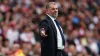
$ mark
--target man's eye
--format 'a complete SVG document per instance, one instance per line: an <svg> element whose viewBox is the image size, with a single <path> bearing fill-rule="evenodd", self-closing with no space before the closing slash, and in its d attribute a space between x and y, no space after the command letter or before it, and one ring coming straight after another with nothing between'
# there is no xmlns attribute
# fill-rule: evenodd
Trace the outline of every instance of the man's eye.
<svg viewBox="0 0 100 56"><path fill-rule="evenodd" d="M54 8L51 10L56 10Z"/></svg>
<svg viewBox="0 0 100 56"><path fill-rule="evenodd" d="M57 10L59 8L54 8L51 10Z"/></svg>

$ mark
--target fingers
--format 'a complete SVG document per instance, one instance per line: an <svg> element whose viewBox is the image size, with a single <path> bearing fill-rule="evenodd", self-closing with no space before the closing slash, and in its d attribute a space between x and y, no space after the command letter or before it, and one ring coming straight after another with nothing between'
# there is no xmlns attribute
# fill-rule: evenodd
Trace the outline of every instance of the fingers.
<svg viewBox="0 0 100 56"><path fill-rule="evenodd" d="M41 36L46 37L47 36L46 32L44 28L41 28Z"/></svg>

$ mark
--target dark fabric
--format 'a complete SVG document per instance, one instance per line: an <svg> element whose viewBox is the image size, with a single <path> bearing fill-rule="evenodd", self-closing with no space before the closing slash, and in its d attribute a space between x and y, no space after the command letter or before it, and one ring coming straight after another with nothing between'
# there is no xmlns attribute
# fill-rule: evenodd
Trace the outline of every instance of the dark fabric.
<svg viewBox="0 0 100 56"><path fill-rule="evenodd" d="M64 50L58 50L57 52L57 56L68 56L65 52Z"/></svg>
<svg viewBox="0 0 100 56"><path fill-rule="evenodd" d="M39 29L44 28L46 32L46 34L49 36L45 37L40 36L41 38L41 56L57 56L57 32L55 26L52 21L47 15L46 18L40 22L39 27ZM41 35L41 30L40 33Z"/></svg>
<svg viewBox="0 0 100 56"><path fill-rule="evenodd" d="M60 25L57 21L56 19L55 21L57 26L59 30L63 41L63 45L65 45L65 41L63 33L61 30Z"/></svg>
<svg viewBox="0 0 100 56"><path fill-rule="evenodd" d="M57 45L57 33L56 28L53 22L50 17L46 16L46 18L40 22L39 26L39 30L40 30L39 33L40 31L41 43L41 56L57 56L57 50L58 52ZM47 35L46 37L41 36L41 32L40 28L41 29L44 28ZM65 52L63 50L62 52L63 56L67 56ZM64 40L64 42L65 42L65 41Z"/></svg>

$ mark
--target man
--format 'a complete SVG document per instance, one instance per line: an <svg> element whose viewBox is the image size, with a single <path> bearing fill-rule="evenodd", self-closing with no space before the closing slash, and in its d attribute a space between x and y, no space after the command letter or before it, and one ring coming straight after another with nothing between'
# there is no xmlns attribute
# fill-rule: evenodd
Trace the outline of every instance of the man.
<svg viewBox="0 0 100 56"><path fill-rule="evenodd" d="M46 6L46 14L47 14L45 19L40 22L40 29L41 43L41 56L67 56L65 52L63 51L65 43L65 38L64 40L63 32L60 25L56 20L56 19L58 15L58 7L55 2L49 2Z"/></svg>

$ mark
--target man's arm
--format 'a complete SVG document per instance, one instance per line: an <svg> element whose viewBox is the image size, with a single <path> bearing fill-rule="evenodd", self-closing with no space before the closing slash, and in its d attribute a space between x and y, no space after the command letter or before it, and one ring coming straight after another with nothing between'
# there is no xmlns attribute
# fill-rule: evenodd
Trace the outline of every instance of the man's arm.
<svg viewBox="0 0 100 56"><path fill-rule="evenodd" d="M47 33L48 27L48 23L45 19L45 21L42 21L40 24L39 33L40 31L40 36L43 37L47 37L48 36Z"/></svg>

